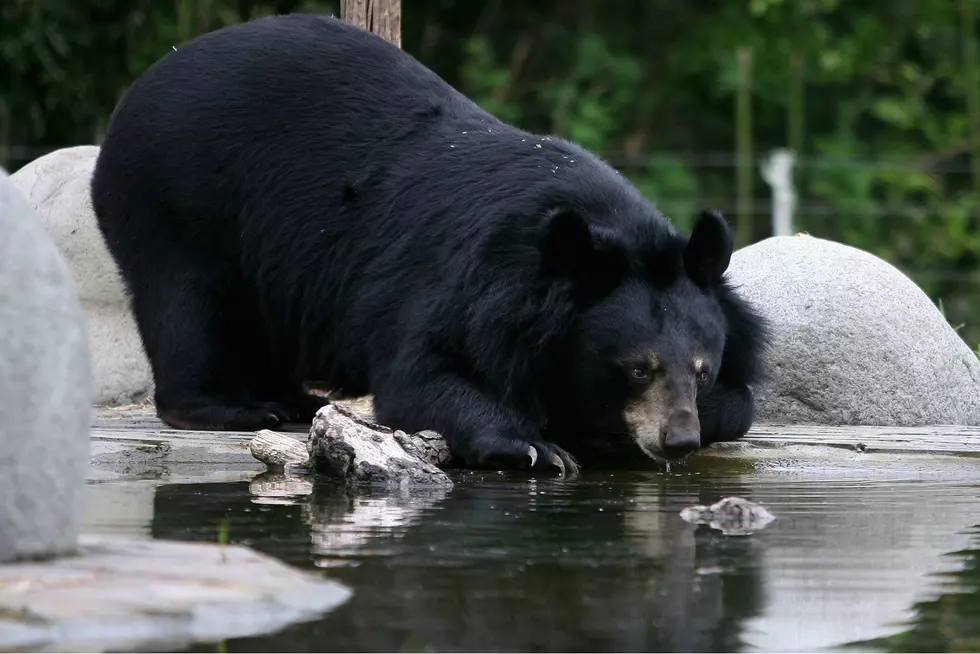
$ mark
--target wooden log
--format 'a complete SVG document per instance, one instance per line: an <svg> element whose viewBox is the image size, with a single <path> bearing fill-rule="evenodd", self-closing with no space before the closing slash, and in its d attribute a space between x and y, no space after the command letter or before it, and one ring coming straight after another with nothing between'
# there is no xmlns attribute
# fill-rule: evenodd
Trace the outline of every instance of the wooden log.
<svg viewBox="0 0 980 654"><path fill-rule="evenodd" d="M365 483L395 486L425 484L452 485L447 474L436 466L443 451L431 446L439 435L428 434L422 442L411 446L411 454L400 443L416 438L381 425L370 423L360 418L352 411L337 405L329 405L320 409L314 418L307 446L311 458L317 471L326 472L349 483ZM427 461L419 458L418 454L429 457Z"/></svg>
<svg viewBox="0 0 980 654"><path fill-rule="evenodd" d="M429 485L452 486L452 481L440 467L449 463L451 455L443 437L432 431L409 434L364 420L351 409L332 403L320 409L314 418L305 448L296 438L266 430L258 433L248 445L252 455L273 470L282 470L287 474L307 474L312 470L343 481L348 484L365 484L386 486Z"/></svg>
<svg viewBox="0 0 980 654"><path fill-rule="evenodd" d="M296 438L268 430L260 430L248 444L249 450L253 456L273 469L297 468L300 472L309 468L309 454L306 446L303 442Z"/></svg>

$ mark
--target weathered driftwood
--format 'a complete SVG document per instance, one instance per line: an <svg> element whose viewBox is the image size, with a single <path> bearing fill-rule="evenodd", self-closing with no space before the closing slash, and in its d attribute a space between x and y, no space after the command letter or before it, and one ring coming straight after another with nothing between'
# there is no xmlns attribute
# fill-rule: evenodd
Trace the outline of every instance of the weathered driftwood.
<svg viewBox="0 0 980 654"><path fill-rule="evenodd" d="M452 485L448 475L439 467L449 462L450 452L443 438L432 431L409 434L364 420L352 410L336 404L330 404L320 409L314 418L305 447L296 438L267 430L258 433L248 445L252 455L273 469L282 469L285 473L303 474L314 470L352 484L364 483L391 486L426 484Z"/></svg>
<svg viewBox="0 0 980 654"><path fill-rule="evenodd" d="M273 469L293 469L299 473L307 472L310 467L307 446L300 440L291 436L267 430L260 430L248 444L249 449L253 456Z"/></svg>

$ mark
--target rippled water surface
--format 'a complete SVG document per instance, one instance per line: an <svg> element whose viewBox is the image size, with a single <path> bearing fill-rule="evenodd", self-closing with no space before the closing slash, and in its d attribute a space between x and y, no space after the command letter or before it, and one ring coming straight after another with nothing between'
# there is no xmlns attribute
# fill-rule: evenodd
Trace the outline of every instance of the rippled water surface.
<svg viewBox="0 0 980 654"><path fill-rule="evenodd" d="M842 458L839 462L752 464L731 460L695 461L670 473L595 473L571 480L484 473L459 473L453 490L354 495L323 485L293 503L272 503L249 492L249 482L172 484L108 483L90 485L90 505L114 509L88 511L88 530L170 539L215 540L223 522L231 542L244 544L348 584L355 592L351 601L316 622L293 626L273 635L199 646L199 651L782 651L844 648L866 651L980 651L980 459L939 459L879 464L873 473ZM710 503L733 494L765 504L778 518L766 529L749 536L725 536L707 526L688 525L677 515L686 505Z"/></svg>

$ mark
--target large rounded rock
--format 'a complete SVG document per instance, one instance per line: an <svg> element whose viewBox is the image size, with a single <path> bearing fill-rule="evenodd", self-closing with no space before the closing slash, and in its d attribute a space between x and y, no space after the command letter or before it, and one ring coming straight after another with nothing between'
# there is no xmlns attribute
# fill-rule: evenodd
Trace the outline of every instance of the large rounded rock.
<svg viewBox="0 0 980 654"><path fill-rule="evenodd" d="M916 426L930 424L980 425L980 360L954 331L928 297L900 271L878 257L846 245L807 236L770 238L734 253L728 277L772 322L774 344L767 358L770 378L756 389L759 421L843 425Z"/></svg>
<svg viewBox="0 0 980 654"><path fill-rule="evenodd" d="M85 478L88 466L91 401L89 352L84 317L69 269L24 198L0 168L0 364L0 561L54 556L75 551L82 513Z"/></svg>
<svg viewBox="0 0 980 654"><path fill-rule="evenodd" d="M48 234L67 262L74 278L86 317L93 367L93 401L100 404L126 403L151 391L152 377L118 269L105 244L91 206L90 182L99 150L98 146L78 146L52 152L26 165L10 177L13 182L28 199Z"/></svg>

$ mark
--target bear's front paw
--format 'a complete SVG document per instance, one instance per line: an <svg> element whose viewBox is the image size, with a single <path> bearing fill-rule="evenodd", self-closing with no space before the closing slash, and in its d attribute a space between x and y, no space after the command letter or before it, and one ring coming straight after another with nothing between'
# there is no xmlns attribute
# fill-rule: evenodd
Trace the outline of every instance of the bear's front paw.
<svg viewBox="0 0 980 654"><path fill-rule="evenodd" d="M492 434L483 434L467 445L464 458L468 464L483 467L495 467L502 466L538 470L556 469L565 477L579 474L580 467L575 458L569 453L555 444L539 439L524 439Z"/></svg>
<svg viewBox="0 0 980 654"><path fill-rule="evenodd" d="M284 422L301 423L310 423L320 408L329 404L329 399L313 394L299 393L277 401L262 403L274 408L277 415L282 414Z"/></svg>

